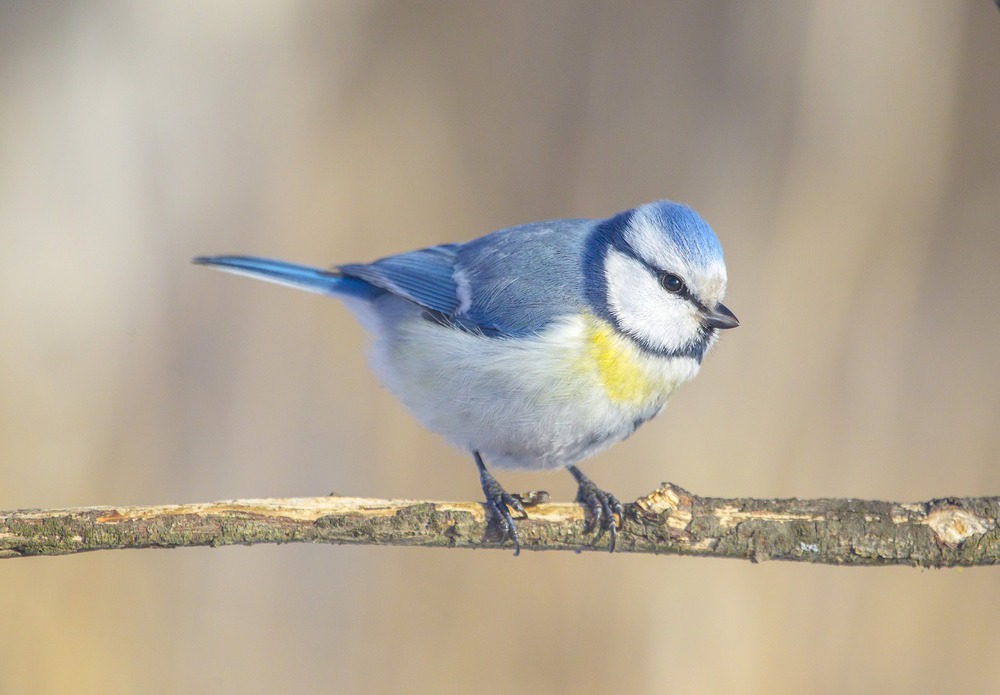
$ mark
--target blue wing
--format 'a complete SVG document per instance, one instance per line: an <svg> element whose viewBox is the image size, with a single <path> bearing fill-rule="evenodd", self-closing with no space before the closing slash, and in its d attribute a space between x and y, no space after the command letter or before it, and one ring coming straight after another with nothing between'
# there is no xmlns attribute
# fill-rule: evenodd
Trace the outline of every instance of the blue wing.
<svg viewBox="0 0 1000 695"><path fill-rule="evenodd" d="M595 226L593 220L557 220L530 224L498 231L460 246L457 260L458 276L466 283L470 304L456 319L462 326L471 326L487 335L516 336L538 333L556 318L570 314L578 314L586 310L585 285L588 281L584 266L585 252Z"/></svg>
<svg viewBox="0 0 1000 695"><path fill-rule="evenodd" d="M559 316L584 311L585 304L583 260L585 246L595 223L590 220L560 220L525 225L498 231L467 243L438 246L384 258L369 264L340 265L337 270L346 277L359 279L436 312L434 319L461 329L498 337L537 333Z"/></svg>
<svg viewBox="0 0 1000 695"><path fill-rule="evenodd" d="M427 308L446 315L454 314L459 307L457 288L454 278L457 244L437 246L383 258L370 264L350 264L338 266L337 270L346 277L356 278Z"/></svg>

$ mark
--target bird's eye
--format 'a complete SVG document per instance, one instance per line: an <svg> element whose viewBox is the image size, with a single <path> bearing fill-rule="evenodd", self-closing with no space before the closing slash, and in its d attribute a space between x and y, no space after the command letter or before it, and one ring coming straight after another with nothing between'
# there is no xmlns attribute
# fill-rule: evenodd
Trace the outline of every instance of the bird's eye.
<svg viewBox="0 0 1000 695"><path fill-rule="evenodd" d="M678 294L683 292L685 288L685 284L681 278L671 273L663 273L660 277L660 285L668 292Z"/></svg>

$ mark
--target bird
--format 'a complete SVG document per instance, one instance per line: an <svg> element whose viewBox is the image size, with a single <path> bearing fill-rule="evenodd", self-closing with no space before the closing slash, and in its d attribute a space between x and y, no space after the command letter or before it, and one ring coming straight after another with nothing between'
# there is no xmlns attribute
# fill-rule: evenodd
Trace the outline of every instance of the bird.
<svg viewBox="0 0 1000 695"><path fill-rule="evenodd" d="M710 226L688 205L660 199L601 219L556 219L505 228L466 242L444 244L384 257L369 263L351 263L324 269L252 256L224 255L195 257L194 263L339 298L373 336L371 366L382 382L424 426L473 456L490 520L517 556L521 546L514 516L528 518L521 499L505 490L489 470L511 468L536 470L567 469L578 485L576 500L590 513L586 528L596 542L606 533L613 553L624 508L616 497L600 488L577 467L580 462L624 439L661 412L675 389L695 376L721 331L739 326L739 319L723 303L728 279L721 244Z"/></svg>

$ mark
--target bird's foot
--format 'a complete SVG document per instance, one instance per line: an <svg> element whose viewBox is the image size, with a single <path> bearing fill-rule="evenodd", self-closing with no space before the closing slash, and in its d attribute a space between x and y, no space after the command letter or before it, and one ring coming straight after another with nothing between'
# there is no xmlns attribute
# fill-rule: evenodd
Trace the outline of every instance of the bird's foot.
<svg viewBox="0 0 1000 695"><path fill-rule="evenodd" d="M594 541L598 541L605 532L609 532L609 551L614 552L616 544L618 525L616 518L624 519L624 508L620 501L613 495L599 488L575 466L568 466L569 470L579 484L576 501L586 506L590 513L591 519L587 529L588 533L597 530L597 534Z"/></svg>
<svg viewBox="0 0 1000 695"><path fill-rule="evenodd" d="M514 556L520 555L520 543L515 523L511 511L517 512L520 518L527 518L527 514L521 501L516 497L506 492L494 477L488 472L479 453L473 452L480 475L481 486L486 498L486 505L499 531L501 543L509 539L513 542L515 551Z"/></svg>

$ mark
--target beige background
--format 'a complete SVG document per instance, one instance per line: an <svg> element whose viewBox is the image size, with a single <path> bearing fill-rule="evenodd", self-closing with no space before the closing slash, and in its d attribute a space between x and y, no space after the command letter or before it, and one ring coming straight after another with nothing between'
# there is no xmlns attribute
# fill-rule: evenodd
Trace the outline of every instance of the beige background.
<svg viewBox="0 0 1000 695"><path fill-rule="evenodd" d="M1000 374L996 359L1000 325L1000 15L992 2L426 2L2 2L0 15L0 508L205 501L221 498L339 493L410 498L479 499L473 463L418 426L367 374L362 331L336 301L193 268L196 253L244 252L319 264L359 261L539 218L607 215L660 196L690 202L713 224L726 249L731 281L728 305L742 318L659 420L585 468L602 485L631 500L666 478L703 494L742 496L844 496L904 500L1000 493ZM407 692L661 692L702 693L988 692L1000 681L1000 570L847 569L678 558L430 550L290 546L109 553L0 562L0 693ZM545 487L561 500L574 495L570 475L501 474L511 490Z"/></svg>

